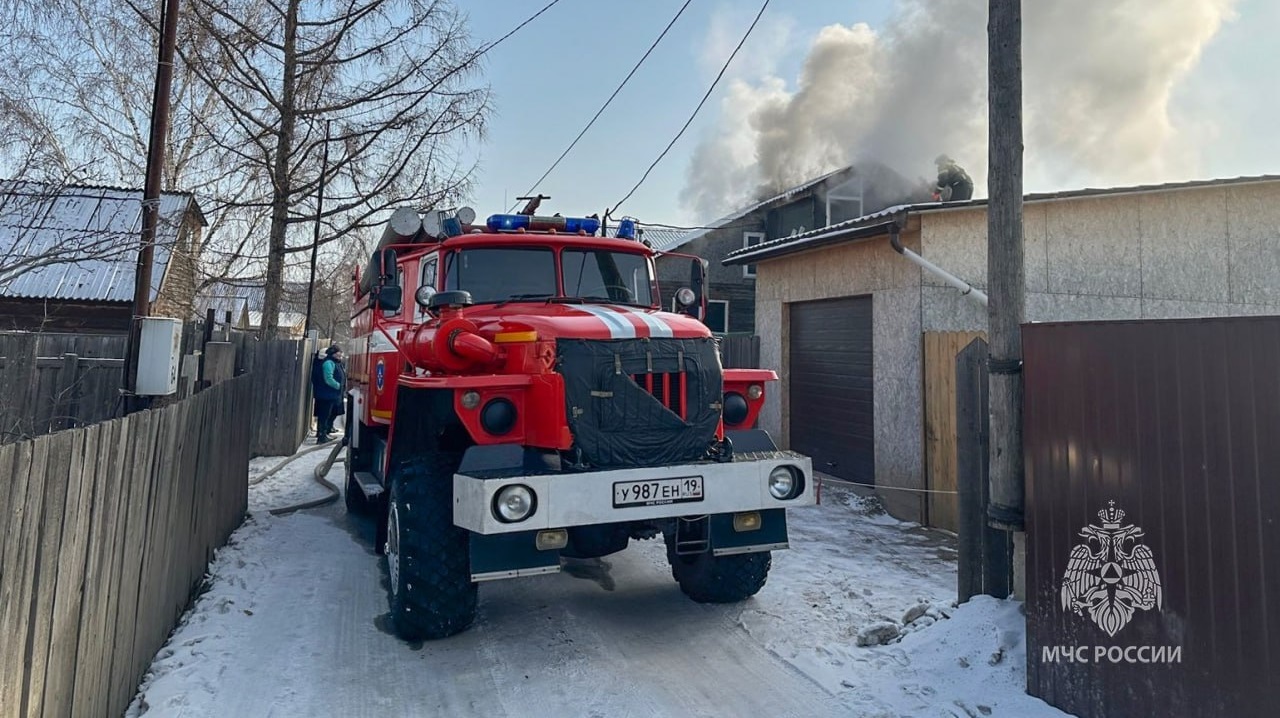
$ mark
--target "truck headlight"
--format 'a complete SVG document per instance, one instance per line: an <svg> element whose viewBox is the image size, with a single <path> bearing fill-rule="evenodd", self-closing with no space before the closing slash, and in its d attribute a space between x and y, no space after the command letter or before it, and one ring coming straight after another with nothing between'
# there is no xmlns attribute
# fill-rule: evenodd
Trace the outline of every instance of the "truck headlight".
<svg viewBox="0 0 1280 718"><path fill-rule="evenodd" d="M536 498L533 492L529 487L517 484L504 487L497 492L494 499L493 511L496 518L505 523L513 523L522 521L529 517L534 511Z"/></svg>
<svg viewBox="0 0 1280 718"><path fill-rule="evenodd" d="M790 466L782 465L774 468L768 476L768 488L770 493L775 499L784 500L795 498L801 491L803 487L803 482L798 470Z"/></svg>

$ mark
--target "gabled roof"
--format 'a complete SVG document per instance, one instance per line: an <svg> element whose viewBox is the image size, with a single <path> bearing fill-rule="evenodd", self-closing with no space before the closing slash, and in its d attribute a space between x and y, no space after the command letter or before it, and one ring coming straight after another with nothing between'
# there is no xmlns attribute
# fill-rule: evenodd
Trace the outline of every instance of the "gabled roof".
<svg viewBox="0 0 1280 718"><path fill-rule="evenodd" d="M17 274L0 283L0 297L113 302L132 302L135 271L141 236L142 191L123 188L69 185L59 186L29 182L0 180L0 270L17 268ZM161 193L152 278L151 299L155 299L169 261L170 249L178 237L185 217L192 211L202 225L206 222L190 193Z"/></svg>
<svg viewBox="0 0 1280 718"><path fill-rule="evenodd" d="M893 225L903 226L908 215L962 210L984 207L989 203L986 198L952 202L932 202L898 205L850 220L800 234L772 240L731 252L721 262L725 265L746 264L831 244L883 234ZM1280 175L1269 174L1243 177L1139 185L1111 188L1091 188L1045 193L1032 193L1024 196L1025 204L1086 198L1150 193L1268 182L1280 182Z"/></svg>
<svg viewBox="0 0 1280 718"><path fill-rule="evenodd" d="M785 202L835 176L850 171L853 166L845 166L822 175L790 188L781 193L734 212L718 219L701 228L692 231L682 237L680 241L681 245L699 238L712 231L722 228L755 212Z"/></svg>

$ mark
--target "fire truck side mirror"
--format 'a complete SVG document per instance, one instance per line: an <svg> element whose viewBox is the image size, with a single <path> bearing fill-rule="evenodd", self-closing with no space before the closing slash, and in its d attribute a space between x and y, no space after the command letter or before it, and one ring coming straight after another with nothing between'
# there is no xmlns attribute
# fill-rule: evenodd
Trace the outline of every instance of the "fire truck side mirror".
<svg viewBox="0 0 1280 718"><path fill-rule="evenodd" d="M370 260L368 273L365 281L373 285L368 288L370 307L393 313L399 311L403 300L403 291L398 282L395 250L387 248L375 251Z"/></svg>
<svg viewBox="0 0 1280 718"><path fill-rule="evenodd" d="M402 288L395 284L390 284L377 287L372 292L370 296L370 301L371 307L394 313L399 311L402 303Z"/></svg>
<svg viewBox="0 0 1280 718"><path fill-rule="evenodd" d="M381 249L375 255L377 278L379 285L391 285L393 286L397 284L397 276L396 253L394 249Z"/></svg>
<svg viewBox="0 0 1280 718"><path fill-rule="evenodd" d="M371 256L365 271L359 278L360 295L369 294L372 303L372 295L378 287L398 285L397 274L396 253L394 249L377 249Z"/></svg>
<svg viewBox="0 0 1280 718"><path fill-rule="evenodd" d="M685 309L686 313L700 320L704 320L706 315L706 267L701 259L694 259L691 263L691 272L690 287L694 295L693 300Z"/></svg>

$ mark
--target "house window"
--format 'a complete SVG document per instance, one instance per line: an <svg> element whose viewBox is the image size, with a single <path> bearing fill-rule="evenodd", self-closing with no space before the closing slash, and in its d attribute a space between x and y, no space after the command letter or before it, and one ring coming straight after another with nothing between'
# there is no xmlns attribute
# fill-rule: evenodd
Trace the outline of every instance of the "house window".
<svg viewBox="0 0 1280 718"><path fill-rule="evenodd" d="M705 323L713 333L728 333L729 300L707 300L707 317ZM671 311L675 313L682 313L678 303L673 296L671 303Z"/></svg>
<svg viewBox="0 0 1280 718"><path fill-rule="evenodd" d="M728 333L729 304L728 300L709 300L707 307L707 317L705 323L713 333Z"/></svg>
<svg viewBox="0 0 1280 718"><path fill-rule="evenodd" d="M764 242L765 234L760 232L744 232L743 237L743 247L748 248ZM756 277L755 264L749 264L743 266L743 277Z"/></svg>

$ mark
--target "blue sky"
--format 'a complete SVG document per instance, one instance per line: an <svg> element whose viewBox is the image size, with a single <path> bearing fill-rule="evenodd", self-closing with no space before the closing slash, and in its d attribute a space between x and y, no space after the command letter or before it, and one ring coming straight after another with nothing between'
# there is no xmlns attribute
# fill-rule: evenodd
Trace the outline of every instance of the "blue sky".
<svg viewBox="0 0 1280 718"><path fill-rule="evenodd" d="M480 216L507 209L550 165L587 122L679 9L684 0L564 0L492 52L486 64L486 79L493 91L495 108L487 140L477 149L481 165L474 202ZM760 6L755 0L695 0L598 122L539 188L553 198L543 206L567 214L601 212L622 198L685 122L719 69L710 65L708 38L718 12L735 45ZM753 68L752 56L768 51L779 75L794 78L803 60L810 36L831 22L881 22L890 4L885 0L851 4L848 0L807 0L803 3L774 1L734 62L736 68ZM649 222L691 222L677 203L691 151L701 135L715 127L724 80L691 127L622 210ZM479 42L502 34L546 3L536 0L485 0L460 4L472 20L472 31ZM791 49L776 57L775 44L784 34ZM730 43L717 58L720 63L734 47Z"/></svg>
<svg viewBox="0 0 1280 718"><path fill-rule="evenodd" d="M586 123L678 9L684 0L564 0L492 52L486 60L484 79L493 90L494 111L486 141L468 149L467 156L480 162L472 203L481 217L507 209L548 167ZM627 192L686 119L760 5L754 0L695 0L604 115L538 190L553 197L543 208L568 214L592 214L614 204ZM1274 32L1280 25L1280 3L1273 0L1236 0L1236 13L1205 49L1199 65L1175 90L1170 112L1182 131L1181 140L1196 143L1199 178L1280 172L1280 139L1273 128L1280 109L1275 73L1280 63ZM893 12L892 0L775 2L733 64L732 76L753 82L772 74L793 87L812 40L825 25L865 22L878 31ZM692 151L700 139L715 131L728 83L725 79L693 125L622 210L645 221L690 224L714 219L694 215L678 202ZM460 3L478 43L499 36L545 4L542 0L477 0ZM1039 186L1029 177L1027 190L1064 189Z"/></svg>

